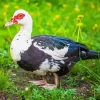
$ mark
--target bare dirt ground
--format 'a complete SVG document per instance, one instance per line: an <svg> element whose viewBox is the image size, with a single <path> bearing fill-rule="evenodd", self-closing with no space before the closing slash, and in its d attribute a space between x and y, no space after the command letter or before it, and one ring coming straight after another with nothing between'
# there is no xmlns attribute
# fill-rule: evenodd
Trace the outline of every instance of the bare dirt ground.
<svg viewBox="0 0 100 100"><path fill-rule="evenodd" d="M14 82L16 86L23 90L24 90L27 85L28 84L30 80L38 80L42 78L39 76L37 76L31 73L25 71L21 69L17 71L12 71L11 75L10 80ZM77 95L81 95L87 98L88 96L92 96L93 95L91 91L90 93L90 87L91 85L87 82L83 80L79 79L76 80L76 82L77 86L71 87L70 84L66 84L67 77L65 76L61 77L60 76L61 87L65 89L75 89L77 94ZM0 92L0 100L7 100L8 94L6 94L2 92ZM49 73L47 76L47 80L49 83L53 83L54 79L53 81L53 76ZM18 100L17 97L12 97L12 100Z"/></svg>

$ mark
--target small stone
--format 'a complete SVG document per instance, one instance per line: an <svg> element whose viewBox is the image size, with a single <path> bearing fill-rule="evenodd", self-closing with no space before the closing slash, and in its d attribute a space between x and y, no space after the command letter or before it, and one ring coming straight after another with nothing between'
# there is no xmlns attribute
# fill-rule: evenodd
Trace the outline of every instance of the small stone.
<svg viewBox="0 0 100 100"><path fill-rule="evenodd" d="M27 87L26 86L25 91L28 91L30 89Z"/></svg>
<svg viewBox="0 0 100 100"><path fill-rule="evenodd" d="M12 76L16 76L16 74L14 73L12 73Z"/></svg>

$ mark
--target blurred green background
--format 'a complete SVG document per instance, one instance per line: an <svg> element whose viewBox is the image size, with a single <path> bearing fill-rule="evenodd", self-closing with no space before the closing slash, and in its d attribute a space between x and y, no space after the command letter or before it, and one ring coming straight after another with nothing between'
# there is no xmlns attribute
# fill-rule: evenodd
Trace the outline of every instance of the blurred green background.
<svg viewBox="0 0 100 100"><path fill-rule="evenodd" d="M8 28L4 28L3 26L6 22L10 20L14 12L18 9L24 9L28 11L32 17L33 19L34 24L33 27L33 35L45 34L61 36L67 37L85 44L91 49L97 50L100 51L100 28L100 1L98 0L57 0L5 0L0 3L0 10L1 14L0 19L0 48L2 48L8 50L9 48L10 43L15 34L18 32L19 28L19 26L13 26Z"/></svg>

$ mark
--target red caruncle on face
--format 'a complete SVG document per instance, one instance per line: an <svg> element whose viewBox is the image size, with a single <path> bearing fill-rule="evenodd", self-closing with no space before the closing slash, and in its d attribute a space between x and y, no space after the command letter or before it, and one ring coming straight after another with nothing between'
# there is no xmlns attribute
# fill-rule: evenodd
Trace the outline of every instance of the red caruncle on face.
<svg viewBox="0 0 100 100"><path fill-rule="evenodd" d="M16 15L12 18L11 19L12 22L18 24L18 21L16 20L20 20L24 18L25 14L21 13L20 13Z"/></svg>

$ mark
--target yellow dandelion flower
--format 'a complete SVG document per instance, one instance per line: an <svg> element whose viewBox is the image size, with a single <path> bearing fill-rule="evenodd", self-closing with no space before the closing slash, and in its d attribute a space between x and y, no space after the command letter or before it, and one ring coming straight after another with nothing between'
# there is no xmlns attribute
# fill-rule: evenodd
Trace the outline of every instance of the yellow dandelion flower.
<svg viewBox="0 0 100 100"><path fill-rule="evenodd" d="M98 27L98 24L94 24L95 27Z"/></svg>
<svg viewBox="0 0 100 100"><path fill-rule="evenodd" d="M83 23L81 22L79 23L77 23L76 26L83 26Z"/></svg>
<svg viewBox="0 0 100 100"><path fill-rule="evenodd" d="M39 3L35 3L37 7L38 4Z"/></svg>
<svg viewBox="0 0 100 100"><path fill-rule="evenodd" d="M29 3L31 1L27 0L26 1L26 3Z"/></svg>
<svg viewBox="0 0 100 100"><path fill-rule="evenodd" d="M4 6L5 9L9 8L9 6L10 5L6 4Z"/></svg>
<svg viewBox="0 0 100 100"><path fill-rule="evenodd" d="M63 4L63 8L66 8L68 5L67 4Z"/></svg>
<svg viewBox="0 0 100 100"><path fill-rule="evenodd" d="M78 12L81 10L77 7L75 7L75 11Z"/></svg>
<svg viewBox="0 0 100 100"><path fill-rule="evenodd" d="M94 24L92 28L94 30L96 30L98 28L98 24Z"/></svg>
<svg viewBox="0 0 100 100"><path fill-rule="evenodd" d="M85 16L83 15L78 15L77 18L83 18Z"/></svg>
<svg viewBox="0 0 100 100"><path fill-rule="evenodd" d="M92 4L90 5L93 10L95 7L94 3L90 3Z"/></svg>
<svg viewBox="0 0 100 100"><path fill-rule="evenodd" d="M16 5L14 8L17 9L20 7Z"/></svg>
<svg viewBox="0 0 100 100"><path fill-rule="evenodd" d="M60 19L60 15L56 15L54 18L54 20Z"/></svg>
<svg viewBox="0 0 100 100"><path fill-rule="evenodd" d="M78 17L75 19L78 21L81 19Z"/></svg>
<svg viewBox="0 0 100 100"><path fill-rule="evenodd" d="M56 15L55 18L58 19L60 18L60 15Z"/></svg>
<svg viewBox="0 0 100 100"><path fill-rule="evenodd" d="M45 4L49 7L51 7L53 5L49 2L48 2Z"/></svg>
<svg viewBox="0 0 100 100"><path fill-rule="evenodd" d="M94 24L94 27L97 28L98 26L98 24Z"/></svg>
<svg viewBox="0 0 100 100"><path fill-rule="evenodd" d="M65 19L68 20L69 18L69 16L66 16Z"/></svg>

